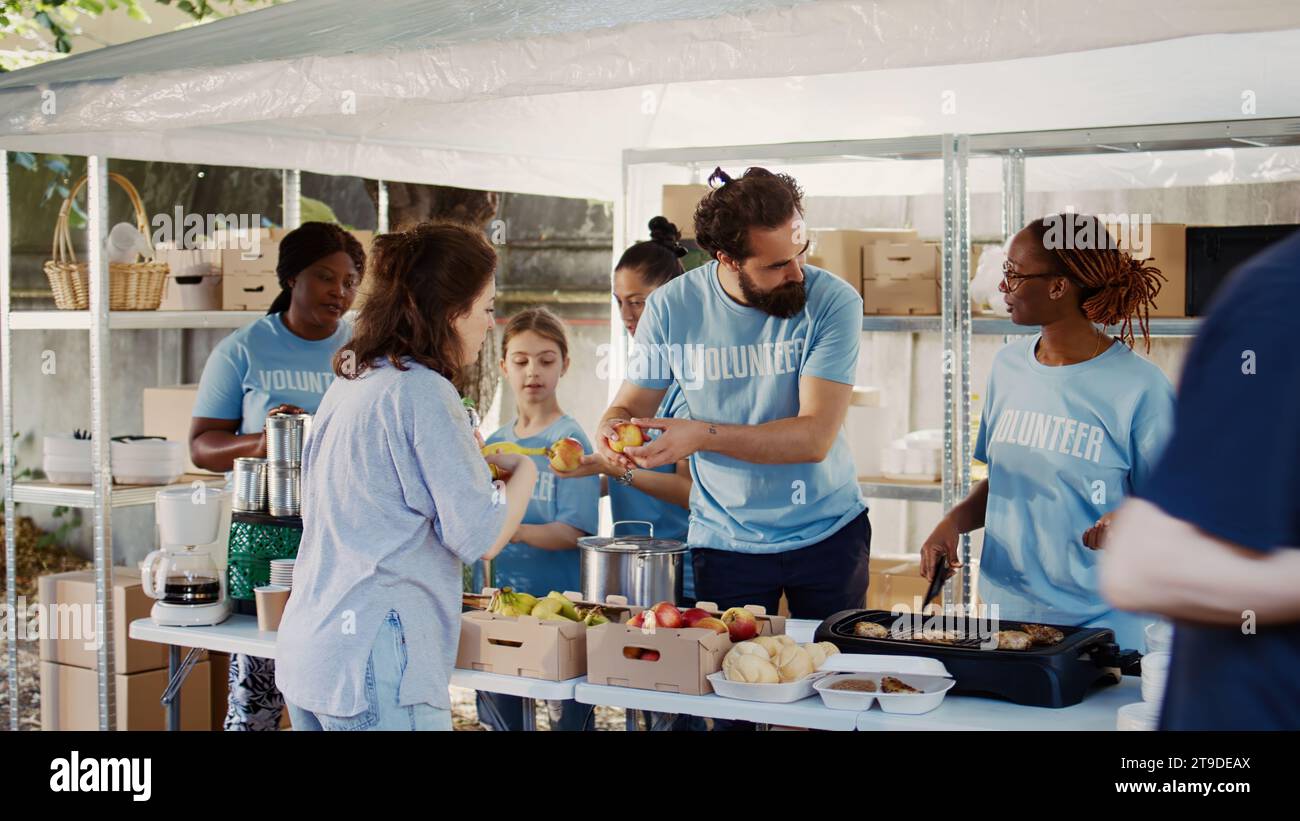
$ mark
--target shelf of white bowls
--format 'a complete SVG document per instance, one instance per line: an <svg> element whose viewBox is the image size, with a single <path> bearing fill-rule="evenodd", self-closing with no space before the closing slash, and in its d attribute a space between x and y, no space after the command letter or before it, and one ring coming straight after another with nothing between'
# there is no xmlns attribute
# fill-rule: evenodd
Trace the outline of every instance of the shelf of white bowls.
<svg viewBox="0 0 1300 821"><path fill-rule="evenodd" d="M195 481L215 481L212 476L185 475L185 446L181 443L155 439L114 441L110 445L110 463L114 484L111 494L111 506L118 507L152 504L159 489L189 484ZM93 508L94 501L91 441L66 434L45 436L43 467L47 479L43 481L14 483L14 502L56 505L78 508Z"/></svg>
<svg viewBox="0 0 1300 821"><path fill-rule="evenodd" d="M940 502L942 498L942 464L943 436L941 430L922 430L910 433L881 450L881 467L883 475L858 477L863 494L869 498Z"/></svg>

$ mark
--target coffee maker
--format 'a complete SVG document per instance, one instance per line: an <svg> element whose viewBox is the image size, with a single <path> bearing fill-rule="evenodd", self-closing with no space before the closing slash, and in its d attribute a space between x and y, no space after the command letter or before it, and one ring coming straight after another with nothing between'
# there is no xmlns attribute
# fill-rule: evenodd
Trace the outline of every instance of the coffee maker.
<svg viewBox="0 0 1300 821"><path fill-rule="evenodd" d="M150 552L142 566L142 581L145 594L157 600L150 612L154 624L169 626L198 626L219 624L229 617L231 610L223 578L207 549L199 546L214 543L220 531L224 489L176 487L157 492L155 501L156 521L161 549Z"/></svg>

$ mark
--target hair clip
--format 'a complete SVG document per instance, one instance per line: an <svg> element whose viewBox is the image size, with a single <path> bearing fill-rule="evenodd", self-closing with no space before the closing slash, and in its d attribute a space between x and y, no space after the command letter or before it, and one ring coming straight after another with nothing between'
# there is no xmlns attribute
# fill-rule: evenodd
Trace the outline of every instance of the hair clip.
<svg viewBox="0 0 1300 821"><path fill-rule="evenodd" d="M733 181L731 177L718 166L715 170L709 177L707 181L711 188L716 189L724 185Z"/></svg>

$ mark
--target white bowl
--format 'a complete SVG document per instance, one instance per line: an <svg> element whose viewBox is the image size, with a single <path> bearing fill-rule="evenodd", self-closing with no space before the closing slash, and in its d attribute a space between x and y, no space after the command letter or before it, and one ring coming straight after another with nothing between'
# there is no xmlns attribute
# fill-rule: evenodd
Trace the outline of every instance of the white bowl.
<svg viewBox="0 0 1300 821"><path fill-rule="evenodd" d="M848 710L859 712L869 709L875 701L879 687L879 677L873 674L838 674L826 676L814 683L814 690L819 693L825 706L831 709ZM832 689L832 685L844 680L867 680L875 683L877 692L849 691Z"/></svg>
<svg viewBox="0 0 1300 821"><path fill-rule="evenodd" d="M766 684L735 682L727 680L724 673L720 671L706 677L717 695L728 698L769 703L792 703L814 695L814 684L826 674L818 672L794 682L775 684Z"/></svg>
<svg viewBox="0 0 1300 821"><path fill-rule="evenodd" d="M93 482L93 472L89 471L65 471L46 467L45 472L47 479L54 484L67 485L91 485Z"/></svg>
<svg viewBox="0 0 1300 821"><path fill-rule="evenodd" d="M70 434L54 434L43 437L43 453L46 457L57 456L90 460L92 442L88 439L76 439Z"/></svg>
<svg viewBox="0 0 1300 821"><path fill-rule="evenodd" d="M125 485L152 486L173 484L184 475L183 469L178 469L165 466L153 470L128 468L126 473L115 471L113 475L113 483Z"/></svg>
<svg viewBox="0 0 1300 821"><path fill-rule="evenodd" d="M916 715L928 712L940 706L946 694L955 684L955 680L946 677L909 674L899 674L892 676L913 687L919 689L921 693L877 693L876 699L882 710L888 713Z"/></svg>
<svg viewBox="0 0 1300 821"><path fill-rule="evenodd" d="M1145 629L1146 653L1168 652L1172 649L1173 631L1173 624L1163 621L1159 621L1147 625Z"/></svg>
<svg viewBox="0 0 1300 821"><path fill-rule="evenodd" d="M1150 704L1143 702L1137 702L1120 707L1117 712L1117 730L1126 731L1154 731L1158 728L1159 709Z"/></svg>

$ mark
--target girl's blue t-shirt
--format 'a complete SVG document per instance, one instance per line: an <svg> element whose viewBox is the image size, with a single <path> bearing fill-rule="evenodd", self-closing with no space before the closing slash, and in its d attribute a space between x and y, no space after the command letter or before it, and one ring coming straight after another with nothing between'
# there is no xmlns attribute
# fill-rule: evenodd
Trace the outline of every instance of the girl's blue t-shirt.
<svg viewBox="0 0 1300 821"><path fill-rule="evenodd" d="M560 480L552 470L545 455L533 455L539 474L522 523L536 525L563 522L588 535L595 535L598 531L600 483L599 476ZM494 586L509 586L516 590L543 597L550 591L577 591L581 590L579 549L557 551L543 550L521 542L510 542L493 561ZM514 433L516 419L493 433L485 443L512 442L524 448L544 448L564 437L576 438L588 454L592 451L591 442L572 416L565 415L538 434L521 438ZM482 563L475 563L475 590L483 587Z"/></svg>
<svg viewBox="0 0 1300 821"><path fill-rule="evenodd" d="M325 392L335 378L332 361L334 354L351 338L352 324L342 320L333 336L318 341L306 340L293 333L284 324L280 313L263 317L229 335L217 344L204 367L192 413L194 417L241 420L239 434L262 432L268 411L281 404L294 404L309 413L315 413Z"/></svg>
<svg viewBox="0 0 1300 821"><path fill-rule="evenodd" d="M1101 596L1098 575L1101 552L1083 545L1082 535L1105 514L1112 512L1146 482L1173 426L1174 389L1160 370L1119 342L1098 356L1078 364L1055 367L1040 364L1035 355L1040 334L1010 343L995 358L973 457L989 466L989 487L979 585L981 602L998 605L1001 619L1112 628L1122 647L1142 650L1145 625L1154 619L1113 609Z"/></svg>

